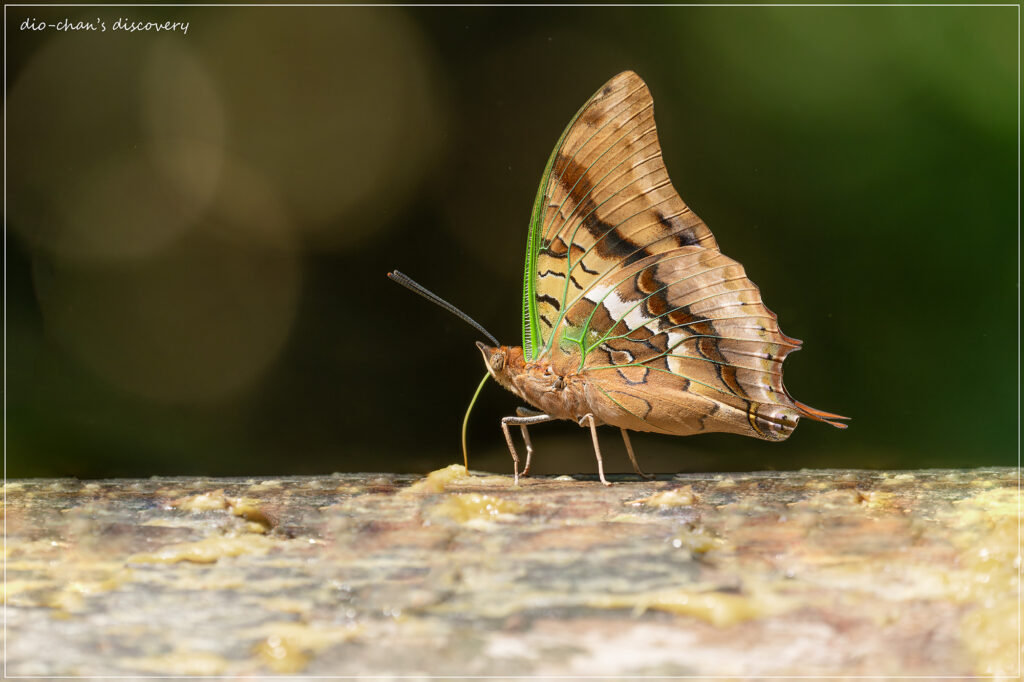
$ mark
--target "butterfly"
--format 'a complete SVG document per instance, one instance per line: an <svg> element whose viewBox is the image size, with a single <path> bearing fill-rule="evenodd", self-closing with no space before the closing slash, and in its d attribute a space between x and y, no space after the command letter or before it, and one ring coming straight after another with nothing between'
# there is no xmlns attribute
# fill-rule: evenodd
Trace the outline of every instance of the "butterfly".
<svg viewBox="0 0 1024 682"><path fill-rule="evenodd" d="M478 342L489 376L531 406L500 421L514 464L515 479L528 473L533 452L528 426L564 418L590 429L601 482L606 484L596 427L609 424L620 429L633 469L643 476L628 435L631 430L683 436L706 432L729 432L771 441L788 439L802 416L843 429L846 417L818 410L793 399L782 383L782 365L788 354L800 348L800 340L785 335L740 263L723 254L707 225L686 205L672 185L664 163L653 115L653 99L645 82L631 70L609 79L578 111L559 138L545 167L531 213L524 269L522 346L502 345L471 318L395 270L390 277L464 318L492 342ZM522 471L510 428L519 426L527 452Z"/></svg>

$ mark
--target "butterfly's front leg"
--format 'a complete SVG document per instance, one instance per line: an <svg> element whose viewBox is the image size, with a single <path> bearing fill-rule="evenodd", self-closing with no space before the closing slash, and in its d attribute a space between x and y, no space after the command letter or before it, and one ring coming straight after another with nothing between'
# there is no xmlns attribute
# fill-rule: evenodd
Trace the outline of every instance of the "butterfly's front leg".
<svg viewBox="0 0 1024 682"><path fill-rule="evenodd" d="M555 418L549 415L541 413L534 413L530 416L511 416L502 418L501 424L514 464L514 484L518 484L519 470L519 460L508 425L521 425L527 449L527 462L523 472L525 476L529 466L532 448L526 429L528 425L554 420ZM524 408L519 408L517 412L522 415Z"/></svg>
<svg viewBox="0 0 1024 682"><path fill-rule="evenodd" d="M528 432L528 427L525 423L520 425L522 435L526 446L526 461L522 471L523 476L528 475L531 463L532 454L534 450ZM520 406L516 408L516 413L518 417L526 417L539 416L545 413Z"/></svg>

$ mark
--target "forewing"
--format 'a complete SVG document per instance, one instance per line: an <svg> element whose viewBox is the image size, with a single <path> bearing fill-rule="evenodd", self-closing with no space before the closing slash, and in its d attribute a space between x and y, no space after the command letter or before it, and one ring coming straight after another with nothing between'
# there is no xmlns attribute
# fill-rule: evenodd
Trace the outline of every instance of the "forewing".
<svg viewBox="0 0 1024 682"><path fill-rule="evenodd" d="M653 115L653 100L644 81L628 70L609 80L577 113L563 133L550 158L538 190L530 228L524 284L524 346L529 360L550 351L552 335L567 310L589 286L619 266L690 244L717 250L717 245L708 227L689 209L672 186L663 161Z"/></svg>

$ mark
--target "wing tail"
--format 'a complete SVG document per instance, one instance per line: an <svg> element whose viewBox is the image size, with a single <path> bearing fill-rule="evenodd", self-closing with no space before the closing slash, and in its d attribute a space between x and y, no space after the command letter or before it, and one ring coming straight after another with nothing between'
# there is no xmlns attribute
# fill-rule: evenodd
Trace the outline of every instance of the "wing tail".
<svg viewBox="0 0 1024 682"><path fill-rule="evenodd" d="M811 407L801 402L791 398L794 407L804 416L817 421L823 422L840 429L846 429L848 425L835 420L848 420L851 418L828 412Z"/></svg>

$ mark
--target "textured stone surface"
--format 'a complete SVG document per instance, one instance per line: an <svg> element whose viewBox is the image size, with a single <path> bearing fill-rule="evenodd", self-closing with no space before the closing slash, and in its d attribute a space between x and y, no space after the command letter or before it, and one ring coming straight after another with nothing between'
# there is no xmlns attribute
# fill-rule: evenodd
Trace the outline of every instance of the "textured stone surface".
<svg viewBox="0 0 1024 682"><path fill-rule="evenodd" d="M17 480L6 485L7 674L17 675L285 674L472 675L1017 675L1019 644L1018 477L1015 469L935 470L908 472L814 471L660 477L656 482L620 476L610 488L584 478L527 478L516 489L508 476L464 476L458 466L419 480L415 476L366 474L271 479Z"/></svg>

